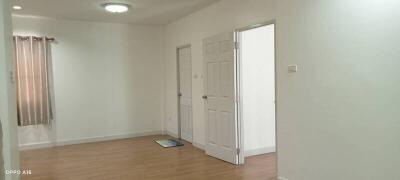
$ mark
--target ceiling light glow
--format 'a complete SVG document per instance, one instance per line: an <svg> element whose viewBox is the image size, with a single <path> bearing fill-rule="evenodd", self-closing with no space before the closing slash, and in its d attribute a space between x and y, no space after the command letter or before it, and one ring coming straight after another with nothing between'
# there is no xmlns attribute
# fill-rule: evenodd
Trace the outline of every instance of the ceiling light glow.
<svg viewBox="0 0 400 180"><path fill-rule="evenodd" d="M106 3L108 4L104 4L103 6L108 12L115 13L123 13L128 11L129 9L129 5L125 4L117 3Z"/></svg>
<svg viewBox="0 0 400 180"><path fill-rule="evenodd" d="M14 10L21 10L23 8L21 6L15 5L13 7Z"/></svg>

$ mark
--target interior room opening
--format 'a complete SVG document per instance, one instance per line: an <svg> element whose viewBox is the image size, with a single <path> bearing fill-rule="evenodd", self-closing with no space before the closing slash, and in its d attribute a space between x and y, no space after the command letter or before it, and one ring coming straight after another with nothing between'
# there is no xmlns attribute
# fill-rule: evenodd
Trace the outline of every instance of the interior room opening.
<svg viewBox="0 0 400 180"><path fill-rule="evenodd" d="M263 155L270 155L276 151L275 108L275 33L275 24L261 26L256 28L252 28L239 32L240 70L240 81L241 107L242 135L244 154L244 158L252 156Z"/></svg>
<svg viewBox="0 0 400 180"><path fill-rule="evenodd" d="M185 45L177 49L177 58L178 80L178 109L179 113L178 128L178 138L184 140L188 142L193 142L193 129L192 106L192 73L191 50L191 45Z"/></svg>

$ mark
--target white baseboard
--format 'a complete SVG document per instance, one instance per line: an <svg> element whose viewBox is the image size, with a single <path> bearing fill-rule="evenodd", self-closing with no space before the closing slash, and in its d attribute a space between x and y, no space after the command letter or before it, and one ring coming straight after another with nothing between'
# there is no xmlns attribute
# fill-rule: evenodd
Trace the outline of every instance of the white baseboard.
<svg viewBox="0 0 400 180"><path fill-rule="evenodd" d="M205 149L204 145L197 143L193 141L194 142L189 142L192 143L193 146L199 149L204 150L205 150ZM178 138L178 135L169 131L166 131L166 135L170 136L174 138Z"/></svg>
<svg viewBox="0 0 400 180"><path fill-rule="evenodd" d="M166 131L166 135L168 135L174 138L178 138L178 134L173 133L169 131Z"/></svg>
<svg viewBox="0 0 400 180"><path fill-rule="evenodd" d="M55 142L42 142L38 143L34 143L20 144L19 146L19 150L28 150L37 149L48 148L57 146Z"/></svg>
<svg viewBox="0 0 400 180"><path fill-rule="evenodd" d="M272 152L276 152L276 147L268 147L266 148L262 148L250 150L245 150L244 155L245 157L258 155L272 153Z"/></svg>
<svg viewBox="0 0 400 180"><path fill-rule="evenodd" d="M276 179L281 180L290 180L288 179L283 177L279 177Z"/></svg>
<svg viewBox="0 0 400 180"><path fill-rule="evenodd" d="M193 141L192 145L197 148L203 150L205 150L205 145L194 142Z"/></svg>
<svg viewBox="0 0 400 180"><path fill-rule="evenodd" d="M58 146L63 146L68 145L79 144L97 142L114 140L131 138L155 135L161 135L164 133L161 131L156 131L152 132L136 133L124 134L114 135L98 137L94 137L78 139L65 140L54 142L44 142L36 143L20 144L19 146L19 150L27 150L45 148L53 147Z"/></svg>

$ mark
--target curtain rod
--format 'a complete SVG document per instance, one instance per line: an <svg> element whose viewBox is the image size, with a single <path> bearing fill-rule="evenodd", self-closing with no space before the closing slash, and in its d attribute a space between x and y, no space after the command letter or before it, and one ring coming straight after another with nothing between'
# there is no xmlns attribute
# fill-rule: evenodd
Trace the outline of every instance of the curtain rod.
<svg viewBox="0 0 400 180"><path fill-rule="evenodd" d="M15 35L17 36L12 36L14 37L23 38L23 40L27 39L26 40L30 38L31 37L34 39L40 39L40 40L44 38L42 37L32 36L21 36ZM46 41L53 42L56 40L55 38L51 37L44 37L46 40Z"/></svg>

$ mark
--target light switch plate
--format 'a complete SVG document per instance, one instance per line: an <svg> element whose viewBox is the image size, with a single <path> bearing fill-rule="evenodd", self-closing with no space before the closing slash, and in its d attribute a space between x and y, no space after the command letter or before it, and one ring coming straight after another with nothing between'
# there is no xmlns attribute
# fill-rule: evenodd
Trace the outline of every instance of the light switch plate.
<svg viewBox="0 0 400 180"><path fill-rule="evenodd" d="M294 73L298 72L298 66L296 65L288 65L288 73Z"/></svg>

